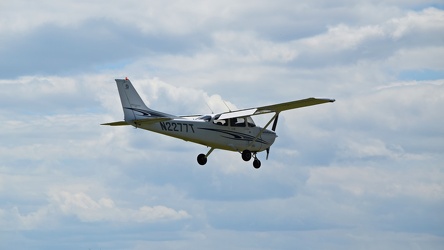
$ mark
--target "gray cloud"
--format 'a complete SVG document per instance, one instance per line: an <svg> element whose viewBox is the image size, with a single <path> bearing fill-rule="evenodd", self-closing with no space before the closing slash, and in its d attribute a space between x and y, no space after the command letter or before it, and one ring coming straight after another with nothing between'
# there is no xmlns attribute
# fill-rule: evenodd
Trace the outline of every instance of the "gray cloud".
<svg viewBox="0 0 444 250"><path fill-rule="evenodd" d="M196 48L196 40L202 41L198 34L178 35L164 34L160 36L140 33L135 27L127 27L109 20L93 19L84 22L74 27L62 27L55 25L46 25L25 34L13 34L5 38L0 53L3 57L0 61L1 74L9 78L24 75L32 75L36 74L45 75L59 74L64 75L77 74L81 72L91 72L99 69L120 67L135 59L165 52L171 53L191 51ZM178 39L182 42L177 43Z"/></svg>

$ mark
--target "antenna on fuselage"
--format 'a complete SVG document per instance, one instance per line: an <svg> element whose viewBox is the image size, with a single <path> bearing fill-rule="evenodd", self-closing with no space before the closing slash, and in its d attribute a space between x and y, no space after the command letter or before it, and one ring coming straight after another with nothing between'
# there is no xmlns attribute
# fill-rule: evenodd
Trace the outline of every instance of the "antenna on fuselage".
<svg viewBox="0 0 444 250"><path fill-rule="evenodd" d="M207 105L210 110L211 110L212 114L214 114L214 112L211 108L208 102L206 102Z"/></svg>
<svg viewBox="0 0 444 250"><path fill-rule="evenodd" d="M222 100L223 102L230 112L231 112L231 110L227 104L224 100Z"/></svg>

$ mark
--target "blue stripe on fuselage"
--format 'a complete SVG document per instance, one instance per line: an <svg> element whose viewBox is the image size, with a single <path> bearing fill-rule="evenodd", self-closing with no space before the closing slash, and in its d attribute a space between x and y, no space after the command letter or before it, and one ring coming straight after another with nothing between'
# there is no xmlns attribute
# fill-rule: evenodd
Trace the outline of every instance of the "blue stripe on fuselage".
<svg viewBox="0 0 444 250"><path fill-rule="evenodd" d="M255 138L255 136L248 135L243 133L232 131L223 130L219 129L203 128L198 128L204 130L205 130L218 132L226 135L230 135L230 137L228 136L221 136L228 139L230 139L240 141L245 141L250 142L254 140ZM261 143L264 144L269 144L268 142L260 138L256 138L255 142Z"/></svg>

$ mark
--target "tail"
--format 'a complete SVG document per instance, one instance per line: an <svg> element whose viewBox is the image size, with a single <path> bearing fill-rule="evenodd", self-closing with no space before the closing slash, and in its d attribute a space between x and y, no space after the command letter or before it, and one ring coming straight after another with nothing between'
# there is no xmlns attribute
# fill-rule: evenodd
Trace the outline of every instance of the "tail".
<svg viewBox="0 0 444 250"><path fill-rule="evenodd" d="M152 119L161 118L170 118L168 119L176 118L176 116L156 111L148 108L140 97L136 90L128 78L124 79L116 79L116 82L120 97L124 114L124 118L125 122L132 123L133 121L140 120Z"/></svg>

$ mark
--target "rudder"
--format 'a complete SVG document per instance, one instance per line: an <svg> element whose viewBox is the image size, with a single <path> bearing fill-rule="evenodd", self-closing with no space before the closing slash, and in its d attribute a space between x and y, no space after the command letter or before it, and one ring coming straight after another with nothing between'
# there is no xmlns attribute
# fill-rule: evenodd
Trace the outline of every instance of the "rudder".
<svg viewBox="0 0 444 250"><path fill-rule="evenodd" d="M148 108L145 104L128 78L124 79L115 79L118 89L124 113L124 120L128 122L131 121L144 119L149 118L174 118L175 116L153 110Z"/></svg>

